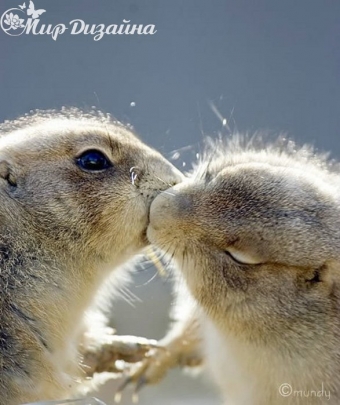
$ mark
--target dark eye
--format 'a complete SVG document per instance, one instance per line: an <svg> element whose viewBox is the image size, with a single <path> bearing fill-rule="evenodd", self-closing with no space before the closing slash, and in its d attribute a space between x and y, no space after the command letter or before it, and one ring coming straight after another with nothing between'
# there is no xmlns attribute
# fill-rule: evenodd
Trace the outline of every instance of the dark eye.
<svg viewBox="0 0 340 405"><path fill-rule="evenodd" d="M83 170L88 171L102 171L107 169L112 166L111 162L108 159L103 153L97 150L88 150L83 153L77 158L76 162L79 167Z"/></svg>

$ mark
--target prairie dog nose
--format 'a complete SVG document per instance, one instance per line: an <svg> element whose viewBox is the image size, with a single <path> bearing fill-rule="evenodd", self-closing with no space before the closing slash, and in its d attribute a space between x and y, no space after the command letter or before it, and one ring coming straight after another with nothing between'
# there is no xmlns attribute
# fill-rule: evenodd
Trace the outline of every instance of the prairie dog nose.
<svg viewBox="0 0 340 405"><path fill-rule="evenodd" d="M164 185L161 190L165 190L180 183L184 180L185 176L174 166L169 162L165 160L164 161L164 162L156 173L156 178L161 181Z"/></svg>
<svg viewBox="0 0 340 405"><path fill-rule="evenodd" d="M185 176L175 167L173 165L169 164L168 166L164 167L163 173L161 173L162 177L162 180L168 183L172 186L174 186L180 183L184 180Z"/></svg>
<svg viewBox="0 0 340 405"><path fill-rule="evenodd" d="M192 198L185 193L181 192L181 183L164 191L157 196L152 203L150 209L150 223L151 227L157 230L171 226L171 227L176 226L176 221L181 221L185 218L185 214L191 210L192 204Z"/></svg>
<svg viewBox="0 0 340 405"><path fill-rule="evenodd" d="M162 156L158 153L155 153L154 156L150 157L145 161L145 165L140 168L132 168L133 172L137 173L137 179L135 180L142 182L144 188L148 187L148 188L160 191L163 191L183 181L184 175L174 166ZM137 171L140 170L140 173Z"/></svg>

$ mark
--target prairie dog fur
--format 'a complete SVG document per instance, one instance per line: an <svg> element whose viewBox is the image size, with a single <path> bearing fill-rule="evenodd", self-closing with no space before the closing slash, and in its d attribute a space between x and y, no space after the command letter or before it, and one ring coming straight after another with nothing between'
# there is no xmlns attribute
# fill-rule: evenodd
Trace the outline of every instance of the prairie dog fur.
<svg viewBox="0 0 340 405"><path fill-rule="evenodd" d="M202 340L203 356L223 396L225 405L288 405L340 404L340 311L340 177L338 169L306 148L297 149L290 142L275 146L255 146L236 137L226 144L216 142L188 179L158 196L151 205L148 235L150 241L173 257L197 305L187 323L199 322L201 328L196 330L196 340L191 336L193 348Z"/></svg>
<svg viewBox="0 0 340 405"><path fill-rule="evenodd" d="M161 191L178 182L182 176L161 155L144 144L134 135L132 129L112 120L109 116L99 113L85 113L76 109L40 112L0 125L0 367L0 405L13 405L40 400L67 398L77 387L76 379L83 376L78 363L77 339L82 323L83 313L90 305L98 288L111 271L147 245L146 231L151 200Z"/></svg>

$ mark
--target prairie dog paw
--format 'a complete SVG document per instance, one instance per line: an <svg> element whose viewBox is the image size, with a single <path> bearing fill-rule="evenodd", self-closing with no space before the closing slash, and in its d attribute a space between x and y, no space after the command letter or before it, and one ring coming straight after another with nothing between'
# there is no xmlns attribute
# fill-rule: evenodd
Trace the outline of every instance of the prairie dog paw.
<svg viewBox="0 0 340 405"><path fill-rule="evenodd" d="M171 368L178 367L196 367L202 365L202 358L199 352L193 351L189 344L185 341L180 339L163 346L160 342L157 347L151 349L146 353L144 358L141 362L131 366L130 370L125 380L116 393L115 398L115 402L120 402L124 389L131 383L135 385L134 391L132 399L134 403L138 401L138 392L145 384L156 384L160 382Z"/></svg>
<svg viewBox="0 0 340 405"><path fill-rule="evenodd" d="M141 362L149 351L157 347L157 341L150 339L126 335L126 336L115 335L113 329L107 327L104 334L97 335L92 335L87 332L84 336L84 341L81 348L81 353L83 357L82 365L87 377L91 377L96 373L108 372L115 373L122 373L125 368L124 363L132 363Z"/></svg>

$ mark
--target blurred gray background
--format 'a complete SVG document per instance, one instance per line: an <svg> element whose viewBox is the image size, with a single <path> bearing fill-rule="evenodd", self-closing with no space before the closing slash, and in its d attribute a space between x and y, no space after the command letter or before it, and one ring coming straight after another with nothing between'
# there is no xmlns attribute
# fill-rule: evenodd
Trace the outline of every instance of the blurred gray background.
<svg viewBox="0 0 340 405"><path fill-rule="evenodd" d="M136 24L155 24L157 31L155 35L137 35L105 36L99 41L94 41L92 36L63 34L55 42L47 35L26 35L11 37L0 31L0 121L14 118L33 109L59 108L64 105L85 108L93 105L134 126L143 139L169 157L175 148L185 152L189 144L191 155L182 154L176 162L181 168L186 159L192 159L203 134L215 135L224 131L221 121L208 103L212 102L223 118L227 118L231 128L243 131L268 130L274 133L285 132L298 141L312 143L321 151L331 151L331 157L340 158L340 50L340 2L335 0L287 0L283 1L261 0L211 0L61 0L55 1L35 0L35 7L48 10L41 17L41 22L56 24L81 19L90 24L120 24L124 18ZM129 333L159 338L166 332L167 312L171 301L165 281L157 277L149 283L156 270L150 267L138 273L131 289L143 302L135 302L135 308L120 300L114 308L118 333ZM217 395L204 378L194 379L175 371L159 386L147 388L142 392L140 404L218 404ZM104 392L97 395L109 404L113 402L112 386L106 386ZM0 14L24 1L2 0ZM127 394L125 404L131 403L131 398Z"/></svg>

